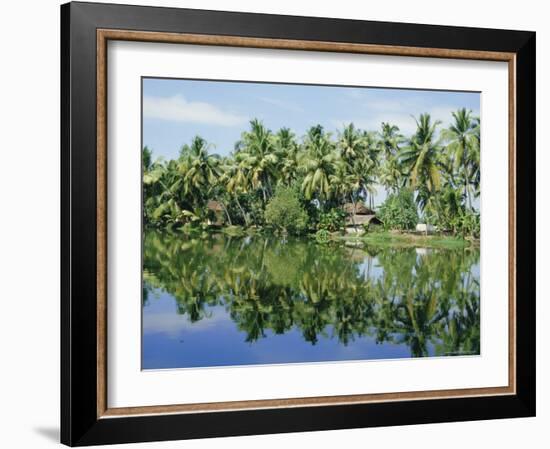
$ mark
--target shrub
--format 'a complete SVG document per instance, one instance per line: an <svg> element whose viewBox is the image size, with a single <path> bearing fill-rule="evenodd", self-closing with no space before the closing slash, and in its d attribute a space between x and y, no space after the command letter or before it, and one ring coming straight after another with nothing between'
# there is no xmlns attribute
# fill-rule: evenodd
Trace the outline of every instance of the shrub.
<svg viewBox="0 0 550 449"><path fill-rule="evenodd" d="M231 225L233 226L222 227L222 232L229 236L235 237L239 237L244 235L244 231L243 227L235 225Z"/></svg>
<svg viewBox="0 0 550 449"><path fill-rule="evenodd" d="M455 230L463 235L468 235L475 238L479 238L480 234L480 217L479 213L471 212L468 211L455 219L456 225Z"/></svg>
<svg viewBox="0 0 550 449"><path fill-rule="evenodd" d="M417 207L415 203L413 193L409 190L403 189L395 194L390 194L382 205L379 210L378 215L383 224L386 229L410 230L415 228L418 222L418 216Z"/></svg>
<svg viewBox="0 0 550 449"><path fill-rule="evenodd" d="M384 226L379 224L364 224L363 227L364 231L370 233L378 233L384 231Z"/></svg>
<svg viewBox="0 0 550 449"><path fill-rule="evenodd" d="M284 232L295 234L299 234L305 231L307 226L308 216L304 209L301 205L298 197L293 189L289 187L279 186L274 195L269 202L265 210L265 220L267 224L276 228Z"/></svg>
<svg viewBox="0 0 550 449"><path fill-rule="evenodd" d="M324 229L319 229L316 233L315 235L315 239L317 243L321 244L325 244L329 242L330 238L330 234L328 230Z"/></svg>
<svg viewBox="0 0 550 449"><path fill-rule="evenodd" d="M327 212L320 213L319 220L317 227L320 230L325 230L331 232L340 231L344 226L346 213L339 209L332 209Z"/></svg>

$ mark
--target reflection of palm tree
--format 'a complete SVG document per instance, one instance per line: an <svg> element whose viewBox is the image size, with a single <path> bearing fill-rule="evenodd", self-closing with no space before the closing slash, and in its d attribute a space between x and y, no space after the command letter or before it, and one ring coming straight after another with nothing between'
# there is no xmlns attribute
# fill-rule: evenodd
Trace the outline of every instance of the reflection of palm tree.
<svg viewBox="0 0 550 449"><path fill-rule="evenodd" d="M144 236L144 307L151 302L151 294L157 290L166 291L174 297L178 311L192 322L208 319L214 306L223 306L249 343L265 337L268 333L283 334L295 328L301 332L305 341L315 345L321 337L334 338L344 345L358 338L372 335L377 343L406 344L414 357L436 354L463 353L479 353L479 282L471 270L479 257L479 250L457 251L432 251L425 255L418 255L412 248L371 248L372 256L365 253L365 258L350 257L345 248L322 247L297 241L262 237L229 239L219 235L214 238L182 240L181 236L151 232ZM373 271L362 269L365 263L372 263Z"/></svg>
<svg viewBox="0 0 550 449"><path fill-rule="evenodd" d="M402 341L406 342L411 349L411 354L416 357L426 356L429 355L427 345L429 340L433 339L435 332L435 325L441 317L438 312L437 303L437 299L434 292L429 296L421 293L413 298L412 294L407 296L404 303L398 312L397 325Z"/></svg>
<svg viewBox="0 0 550 449"><path fill-rule="evenodd" d="M479 297L477 294L470 293L463 309L451 313L446 319L446 331L442 333L442 343L436 346L436 352L441 355L480 354L480 320Z"/></svg>

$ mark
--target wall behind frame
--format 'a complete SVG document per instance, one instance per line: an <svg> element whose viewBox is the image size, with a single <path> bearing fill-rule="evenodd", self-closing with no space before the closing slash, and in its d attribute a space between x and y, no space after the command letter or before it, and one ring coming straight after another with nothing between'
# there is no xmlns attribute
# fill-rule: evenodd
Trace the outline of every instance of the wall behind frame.
<svg viewBox="0 0 550 449"><path fill-rule="evenodd" d="M12 448L58 448L59 426L59 121L59 0L30 0L26 2L10 2L3 6L0 30L4 65L0 72L2 148L2 172L0 178L1 216L0 225L2 297L4 309L0 315L0 339L3 351L0 391L3 404L0 414L6 423L0 436L0 445ZM126 0L133 4L349 18L356 19L410 22L532 30L537 32L537 126L540 131L550 120L550 88L542 80L550 79L550 37L543 3L533 0L520 2L501 1L496 15L493 3L465 0L451 9L441 7L441 3L435 0L412 2L392 0L384 2L357 2L352 0L303 2L288 0L269 1L235 0L229 3L222 0ZM525 446L540 447L547 438L547 426L550 422L550 389L546 382L538 382L538 418L293 434L246 437L211 440L142 444L135 447L152 448L247 448L314 447L319 448L340 446L357 447L419 447L439 449L444 444L446 449L490 446L504 449ZM543 141L538 137L537 171L538 187L538 286L538 380L550 377L549 347L550 327L541 325L543 317L550 316L550 287L542 281L550 269L550 263L543 253L550 248L550 236L544 229L550 218L550 211L542 209L550 191L543 167L550 167L550 153L542 151Z"/></svg>

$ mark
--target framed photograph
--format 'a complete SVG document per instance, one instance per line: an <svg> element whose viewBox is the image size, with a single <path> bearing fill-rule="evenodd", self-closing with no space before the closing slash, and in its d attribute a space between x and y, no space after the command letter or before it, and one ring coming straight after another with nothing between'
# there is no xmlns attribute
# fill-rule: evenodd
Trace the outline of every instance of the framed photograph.
<svg viewBox="0 0 550 449"><path fill-rule="evenodd" d="M535 416L535 33L530 32L71 2L61 7L62 161L61 440L71 446Z"/></svg>

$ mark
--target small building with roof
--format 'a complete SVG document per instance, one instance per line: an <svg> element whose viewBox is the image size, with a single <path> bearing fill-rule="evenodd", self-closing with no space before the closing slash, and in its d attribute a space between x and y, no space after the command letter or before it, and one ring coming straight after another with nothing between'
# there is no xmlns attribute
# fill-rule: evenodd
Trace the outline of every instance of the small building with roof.
<svg viewBox="0 0 550 449"><path fill-rule="evenodd" d="M372 225L382 225L382 221L377 217L375 211L369 208L362 202L358 202L354 204L352 203L346 203L344 206L344 210L346 214L345 226L347 233L356 233L361 234Z"/></svg>

